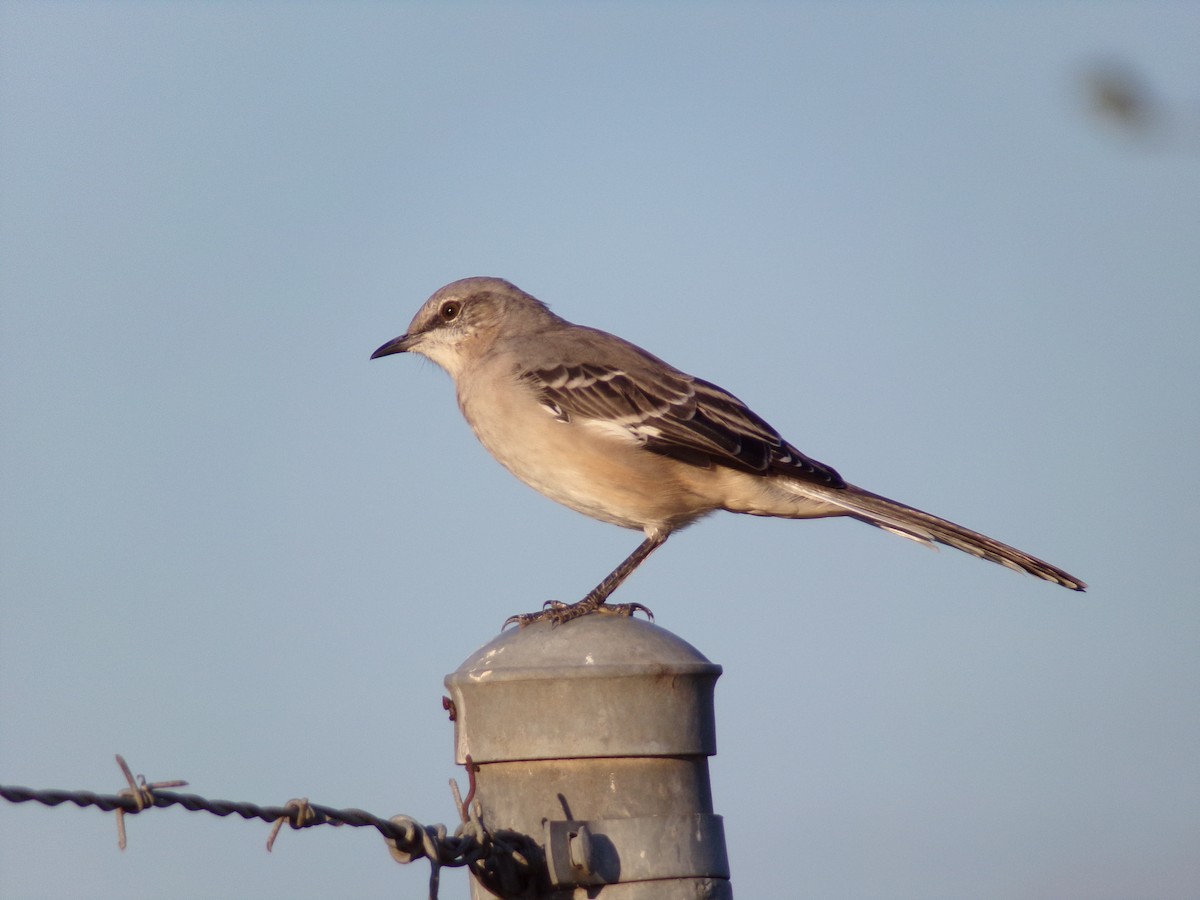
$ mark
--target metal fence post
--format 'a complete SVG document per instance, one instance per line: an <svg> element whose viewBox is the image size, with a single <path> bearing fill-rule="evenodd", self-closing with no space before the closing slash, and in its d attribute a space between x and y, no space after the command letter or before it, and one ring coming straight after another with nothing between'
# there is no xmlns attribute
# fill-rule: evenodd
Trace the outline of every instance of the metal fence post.
<svg viewBox="0 0 1200 900"><path fill-rule="evenodd" d="M511 829L531 836L544 853L545 877L535 898L554 900L732 900L722 818L713 814L707 757L716 753L713 690L721 669L680 638L643 620L590 614L558 627L543 623L506 631L473 654L445 680L455 711L456 761L464 765L469 755L476 768L476 796L488 829ZM472 900L489 900L495 896L472 878Z"/></svg>

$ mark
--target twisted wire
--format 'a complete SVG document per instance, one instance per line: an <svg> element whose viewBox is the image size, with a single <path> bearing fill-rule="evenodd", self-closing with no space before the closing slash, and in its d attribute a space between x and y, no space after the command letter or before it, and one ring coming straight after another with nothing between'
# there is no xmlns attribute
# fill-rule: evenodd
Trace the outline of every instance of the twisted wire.
<svg viewBox="0 0 1200 900"><path fill-rule="evenodd" d="M525 896L538 877L534 868L540 858L536 844L528 836L507 832L493 834L481 823L478 802L461 811L464 821L454 834L448 834L445 825L426 826L405 815L385 819L358 808L338 809L299 799L280 806L263 806L248 802L215 799L163 789L161 785L178 786L185 782L148 783L140 775L136 781L121 758L117 759L131 787L117 794L101 794L85 790L33 789L20 786L0 785L0 797L12 803L36 802L53 808L68 802L82 808L91 807L118 814L119 846L124 850L125 840L123 817L152 808L179 806L194 812L206 812L223 818L235 814L246 820L256 819L275 824L267 843L269 851L283 822L296 829L325 825L373 828L386 839L394 859L404 864L426 857L431 865L429 898L436 900L442 867L469 867L483 883L505 898Z"/></svg>

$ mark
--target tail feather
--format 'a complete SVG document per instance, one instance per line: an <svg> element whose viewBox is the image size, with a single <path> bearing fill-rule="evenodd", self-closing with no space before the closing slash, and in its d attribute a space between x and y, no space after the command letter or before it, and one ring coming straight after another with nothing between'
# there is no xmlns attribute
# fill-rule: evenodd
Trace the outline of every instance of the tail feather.
<svg viewBox="0 0 1200 900"><path fill-rule="evenodd" d="M822 498L844 509L847 515L906 538L928 544L937 542L1015 570L1027 573L1076 591L1085 591L1087 584L1055 566L987 536L926 512L851 485L846 485L845 489L822 492Z"/></svg>

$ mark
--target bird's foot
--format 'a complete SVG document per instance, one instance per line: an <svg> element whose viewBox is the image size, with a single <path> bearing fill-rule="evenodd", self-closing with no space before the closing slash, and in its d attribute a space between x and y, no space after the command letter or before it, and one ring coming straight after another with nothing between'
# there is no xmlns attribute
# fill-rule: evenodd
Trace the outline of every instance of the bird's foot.
<svg viewBox="0 0 1200 900"><path fill-rule="evenodd" d="M636 613L640 612L644 614L649 622L654 622L654 614L649 608L642 604L638 603L627 603L625 604L605 604L592 611L602 614L629 617L633 618Z"/></svg>
<svg viewBox="0 0 1200 900"><path fill-rule="evenodd" d="M654 618L652 611L647 607L639 603L617 604L596 604L583 601L572 604L568 604L557 601L547 601L540 611L510 616L503 624L502 630L514 624L520 627L547 620L556 626L591 613L632 617L638 612L644 613L649 621L653 622Z"/></svg>

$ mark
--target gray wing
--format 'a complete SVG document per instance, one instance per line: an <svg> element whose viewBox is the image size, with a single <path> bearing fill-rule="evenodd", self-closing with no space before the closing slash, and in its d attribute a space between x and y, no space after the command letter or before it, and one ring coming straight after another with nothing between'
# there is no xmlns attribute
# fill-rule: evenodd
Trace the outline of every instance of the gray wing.
<svg viewBox="0 0 1200 900"><path fill-rule="evenodd" d="M777 431L734 396L715 385L693 377L654 360L657 365L617 366L593 363L563 364L525 371L521 377L537 391L543 404L560 420L593 419L624 428L649 451L702 467L721 465L752 473L784 475L833 487L844 487L844 481L834 469L805 456L783 439Z"/></svg>

